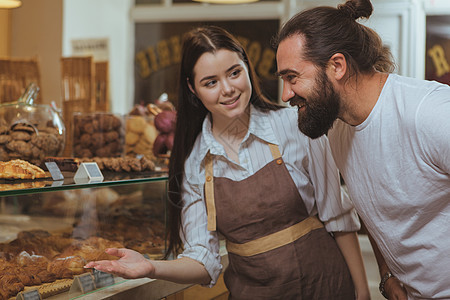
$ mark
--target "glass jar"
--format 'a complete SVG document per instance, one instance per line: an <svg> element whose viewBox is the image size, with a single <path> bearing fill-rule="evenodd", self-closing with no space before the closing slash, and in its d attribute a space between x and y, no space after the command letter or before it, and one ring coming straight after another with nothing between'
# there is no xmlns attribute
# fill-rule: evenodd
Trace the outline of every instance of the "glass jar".
<svg viewBox="0 0 450 300"><path fill-rule="evenodd" d="M0 105L0 160L5 161L13 159L22 159L30 162L36 165L41 165L46 157L51 157L60 156L64 148L65 140L65 127L63 122L59 115L51 106L42 104L34 104L31 102L23 102L19 101L14 103L7 103Z"/></svg>
<svg viewBox="0 0 450 300"><path fill-rule="evenodd" d="M123 116L117 114L101 112L97 112L95 113L74 113L73 118L73 156L80 158L105 157L119 157L123 155L124 149L124 127Z"/></svg>
<svg viewBox="0 0 450 300"><path fill-rule="evenodd" d="M128 115L126 118L125 150L126 156L132 156L134 157L142 155L149 159L154 160L156 159L153 153L153 145L156 138L159 133L154 124L154 116L147 116Z"/></svg>

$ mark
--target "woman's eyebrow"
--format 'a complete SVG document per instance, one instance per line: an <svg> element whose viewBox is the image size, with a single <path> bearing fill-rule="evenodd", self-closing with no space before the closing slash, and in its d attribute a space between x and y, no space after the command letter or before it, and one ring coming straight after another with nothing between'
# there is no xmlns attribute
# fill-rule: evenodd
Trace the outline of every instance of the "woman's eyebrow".
<svg viewBox="0 0 450 300"><path fill-rule="evenodd" d="M200 82L207 80L208 80L212 79L216 77L216 75L209 75L211 76L206 76L201 79Z"/></svg>
<svg viewBox="0 0 450 300"><path fill-rule="evenodd" d="M206 76L201 79L200 82L203 82L201 81L212 79L216 77L216 75L212 75L210 76ZM232 70L237 67L238 67L242 66L239 64L235 64L233 65L225 71L228 72Z"/></svg>
<svg viewBox="0 0 450 300"><path fill-rule="evenodd" d="M237 67L238 67L242 66L240 64L237 64L233 65L229 68L228 68L226 72L228 72Z"/></svg>

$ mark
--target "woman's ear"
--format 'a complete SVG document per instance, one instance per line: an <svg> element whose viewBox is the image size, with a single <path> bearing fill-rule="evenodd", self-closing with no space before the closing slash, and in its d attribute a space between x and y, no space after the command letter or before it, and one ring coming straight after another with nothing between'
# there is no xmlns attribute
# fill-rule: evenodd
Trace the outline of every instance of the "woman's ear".
<svg viewBox="0 0 450 300"><path fill-rule="evenodd" d="M185 79L187 80L187 84L190 90L193 94L197 96L195 91L190 83L190 82L189 78Z"/></svg>
<svg viewBox="0 0 450 300"><path fill-rule="evenodd" d="M341 80L345 75L347 71L347 64L346 59L344 55L340 53L336 53L330 58L329 62L329 66L331 73L330 75L334 77L335 80Z"/></svg>

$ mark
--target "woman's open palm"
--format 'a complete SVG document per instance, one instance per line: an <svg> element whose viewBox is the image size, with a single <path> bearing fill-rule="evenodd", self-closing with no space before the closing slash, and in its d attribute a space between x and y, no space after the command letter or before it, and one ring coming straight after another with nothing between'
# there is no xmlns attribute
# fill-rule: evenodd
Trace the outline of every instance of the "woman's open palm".
<svg viewBox="0 0 450 300"><path fill-rule="evenodd" d="M106 253L113 256L119 257L119 260L109 260L93 261L86 264L85 268L94 268L100 271L106 272L123 278L129 279L133 279L145 277L151 277L154 272L154 267L151 262L147 259L141 254L135 251L130 249L120 248L110 248L105 250Z"/></svg>

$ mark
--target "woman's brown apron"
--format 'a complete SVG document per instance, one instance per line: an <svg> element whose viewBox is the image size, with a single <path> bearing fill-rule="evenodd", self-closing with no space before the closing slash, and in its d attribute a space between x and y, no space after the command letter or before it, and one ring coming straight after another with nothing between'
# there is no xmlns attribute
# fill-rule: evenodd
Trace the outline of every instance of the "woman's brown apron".
<svg viewBox="0 0 450 300"><path fill-rule="evenodd" d="M208 215L208 230L214 230L217 221L217 229L227 240L229 263L224 275L225 283L230 293L230 299L294 299L313 300L317 299L332 300L344 300L355 299L355 292L348 268L335 241L316 217L309 217L302 199L282 159L277 146L269 143L274 159L253 175L241 181L234 181L227 178L213 177L212 156L208 153L206 161L206 176L205 191Z"/></svg>

